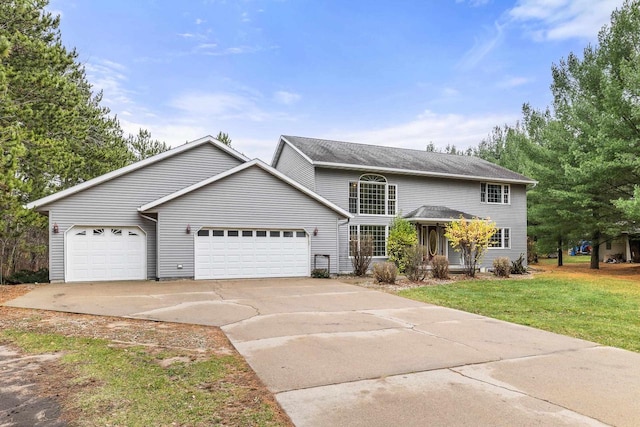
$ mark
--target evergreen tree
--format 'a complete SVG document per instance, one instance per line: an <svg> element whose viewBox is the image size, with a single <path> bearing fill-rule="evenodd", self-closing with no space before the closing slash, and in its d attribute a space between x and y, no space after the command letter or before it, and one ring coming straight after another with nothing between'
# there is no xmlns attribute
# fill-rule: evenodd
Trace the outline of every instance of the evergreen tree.
<svg viewBox="0 0 640 427"><path fill-rule="evenodd" d="M59 29L59 18L46 11L47 0L5 0L0 3L0 144L1 187L0 202L0 268L4 274L12 272L17 265L33 269L46 265L47 218L21 208L26 202L40 198L123 166L135 160L139 152L132 152L116 118L111 116L108 109L100 105L102 94L92 92L77 53L64 47Z"/></svg>

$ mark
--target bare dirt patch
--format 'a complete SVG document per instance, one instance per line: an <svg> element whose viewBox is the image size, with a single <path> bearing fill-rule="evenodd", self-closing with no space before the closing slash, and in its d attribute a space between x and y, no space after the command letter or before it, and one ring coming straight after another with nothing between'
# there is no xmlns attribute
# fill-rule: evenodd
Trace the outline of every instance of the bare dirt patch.
<svg viewBox="0 0 640 427"><path fill-rule="evenodd" d="M234 386L241 388L243 392L238 394L241 398L224 408L225 414L219 414L223 425L237 425L237 414L255 406L256 410L266 405L271 408L279 425L291 426L291 422L270 393L233 347L219 328L203 326L65 313L41 310L22 309L0 306L0 330L16 330L30 332L59 334L63 336L93 338L108 340L115 346L145 346L151 354L172 348L179 350L182 356L179 360L164 360L168 367L173 363L201 360L215 355L234 356L239 359L238 368L225 379ZM99 384L90 383L70 386L69 371L53 358L45 358L41 360L24 363L12 371L11 378L24 378L24 390L30 393L27 405L22 405L20 419L14 416L14 420L36 420L46 415L46 424L38 424L33 421L5 425L75 425L83 416L69 409L76 393L81 387L83 393ZM0 304L20 296L41 285L16 285L12 286L0 286ZM11 346L0 337L0 345L16 359L24 357L16 348ZM29 404L40 398L45 407ZM1 392L0 400L7 401ZM31 414L26 412L31 406Z"/></svg>

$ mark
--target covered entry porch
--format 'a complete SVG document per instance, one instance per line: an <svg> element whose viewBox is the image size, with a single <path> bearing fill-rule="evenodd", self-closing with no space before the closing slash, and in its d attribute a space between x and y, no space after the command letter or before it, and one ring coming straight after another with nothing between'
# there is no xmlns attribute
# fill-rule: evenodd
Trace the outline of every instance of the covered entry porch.
<svg viewBox="0 0 640 427"><path fill-rule="evenodd" d="M416 226L418 237L418 243L427 249L427 253L425 261L429 261L438 255L445 256L449 263L450 269L452 271L462 270L462 259L461 254L453 249L444 234L446 225L450 222L461 217L470 220L474 218L472 215L442 206L432 206L424 205L406 215L403 217Z"/></svg>

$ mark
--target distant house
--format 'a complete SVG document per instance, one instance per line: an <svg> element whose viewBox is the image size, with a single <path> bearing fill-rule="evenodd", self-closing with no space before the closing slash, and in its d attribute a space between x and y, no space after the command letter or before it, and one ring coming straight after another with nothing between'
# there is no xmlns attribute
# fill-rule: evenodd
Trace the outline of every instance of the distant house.
<svg viewBox="0 0 640 427"><path fill-rule="evenodd" d="M47 215L49 220L49 250L50 280L56 282L187 278L204 279L309 276L315 262L322 266L330 262L332 273L351 271L348 242L351 237L366 234L374 236L376 261L385 259L389 223L395 215L402 214L416 225L421 243L427 245L431 255L443 254L455 265L461 261L443 236L444 225L453 218L490 217L499 227L483 265L488 266L497 255L515 258L526 251L526 189L535 181L477 158L307 138L283 136L278 143L272 166L246 157L211 137L202 138L30 203L28 207Z"/></svg>
<svg viewBox="0 0 640 427"><path fill-rule="evenodd" d="M625 232L614 238L608 240L600 245L599 252L600 262L640 262L640 233L638 229L634 232Z"/></svg>
<svg viewBox="0 0 640 427"><path fill-rule="evenodd" d="M483 260L482 267L491 266L494 258L504 256L514 259L527 252L527 214L526 191L536 182L524 176L476 157L453 155L424 151L282 135L272 161L272 166L352 214L354 218L340 224L337 239L340 272L351 272L351 266L348 242L350 238L368 234L374 237L374 260L386 260L386 243L389 225L394 216L401 215L416 225L420 243L428 248L429 256L445 255L453 266L463 262L459 253L455 252L444 236L444 228L453 218L489 218L497 223L498 231L493 237L491 247Z"/></svg>

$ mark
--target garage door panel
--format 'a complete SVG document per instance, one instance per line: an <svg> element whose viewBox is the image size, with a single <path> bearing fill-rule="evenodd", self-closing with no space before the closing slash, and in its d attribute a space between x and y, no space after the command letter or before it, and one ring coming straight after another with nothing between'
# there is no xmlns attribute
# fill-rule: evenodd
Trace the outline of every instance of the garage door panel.
<svg viewBox="0 0 640 427"><path fill-rule="evenodd" d="M65 280L69 282L78 281L136 280L146 279L146 236L136 227L80 227L76 226L69 230L65 236L66 247L65 251L66 263Z"/></svg>
<svg viewBox="0 0 640 427"><path fill-rule="evenodd" d="M308 238L305 232L301 230L292 231L288 230L233 230L223 230L199 231L195 237L194 247L195 255L195 279L268 277L309 276L309 253Z"/></svg>

